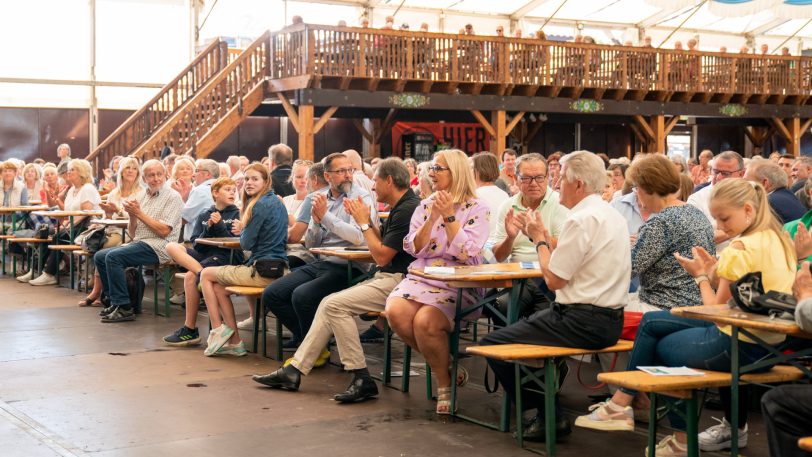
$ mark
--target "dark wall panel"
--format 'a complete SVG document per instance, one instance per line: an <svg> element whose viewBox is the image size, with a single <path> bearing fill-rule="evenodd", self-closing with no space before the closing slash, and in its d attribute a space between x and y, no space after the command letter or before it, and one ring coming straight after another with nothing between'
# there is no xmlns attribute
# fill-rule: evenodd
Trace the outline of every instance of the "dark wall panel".
<svg viewBox="0 0 812 457"><path fill-rule="evenodd" d="M99 145L107 138L121 125L136 111L132 110L119 110L108 109L104 110L99 110Z"/></svg>
<svg viewBox="0 0 812 457"><path fill-rule="evenodd" d="M697 153L705 149L710 149L715 155L726 150L732 150L740 153L744 153L744 139L743 127L734 125L709 125L704 124L698 125L697 132Z"/></svg>
<svg viewBox="0 0 812 457"><path fill-rule="evenodd" d="M81 158L89 155L89 114L87 110L75 109L63 109L41 108L39 112L40 145L39 156L50 161L57 161L56 149L59 144L66 143L70 145L72 153L72 157Z"/></svg>
<svg viewBox="0 0 812 457"><path fill-rule="evenodd" d="M573 124L550 124L544 125L544 140L545 140L543 153L546 156L556 151L570 152L575 148L575 130Z"/></svg>
<svg viewBox="0 0 812 457"><path fill-rule="evenodd" d="M27 108L0 108L0 160L6 160L10 158L17 158L28 161L39 157L39 129L38 110Z"/></svg>

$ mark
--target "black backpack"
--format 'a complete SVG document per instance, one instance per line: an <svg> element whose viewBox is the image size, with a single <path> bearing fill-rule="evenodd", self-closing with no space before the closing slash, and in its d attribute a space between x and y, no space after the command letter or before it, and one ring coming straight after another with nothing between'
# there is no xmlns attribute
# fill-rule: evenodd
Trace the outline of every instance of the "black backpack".
<svg viewBox="0 0 812 457"><path fill-rule="evenodd" d="M795 299L791 294L787 294L776 291L770 291L764 292L761 272L751 272L743 276L735 282L730 284L731 300L732 304L747 312L764 315L779 315L785 312L793 314L797 303Z"/></svg>
<svg viewBox="0 0 812 457"><path fill-rule="evenodd" d="M145 288L145 283L143 277L142 272L140 267L130 267L125 269L125 276L127 289L131 307L136 314L140 314Z"/></svg>

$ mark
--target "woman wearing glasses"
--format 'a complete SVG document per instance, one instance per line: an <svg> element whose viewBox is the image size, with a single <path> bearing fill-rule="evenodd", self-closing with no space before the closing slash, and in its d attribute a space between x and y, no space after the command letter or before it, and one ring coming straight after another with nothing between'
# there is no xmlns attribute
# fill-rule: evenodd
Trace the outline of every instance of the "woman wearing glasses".
<svg viewBox="0 0 812 457"><path fill-rule="evenodd" d="M422 201L412 216L410 231L404 242L404 250L417 258L409 267L448 266L477 265L482 263L482 251L489 234L490 213L485 203L476 197L476 187L466 154L458 150L446 150L437 153L429 172L435 191L430 197ZM448 334L453 328L457 290L442 282L427 280L409 274L391 293L386 303L386 314L391 327L406 343L423 354L438 379L438 400L436 410L437 414L450 414L451 399ZM481 298L482 291L467 290L462 295L464 308L472 305ZM456 381L459 386L467 382L467 375L462 369Z"/></svg>

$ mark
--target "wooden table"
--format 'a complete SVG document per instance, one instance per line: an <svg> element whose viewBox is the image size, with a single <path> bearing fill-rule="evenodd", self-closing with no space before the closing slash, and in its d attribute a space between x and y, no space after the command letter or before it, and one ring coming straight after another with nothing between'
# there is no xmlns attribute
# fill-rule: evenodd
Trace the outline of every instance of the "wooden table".
<svg viewBox="0 0 812 457"><path fill-rule="evenodd" d="M808 437L800 438L798 442L798 446L802 449L809 452L812 452L812 436Z"/></svg>
<svg viewBox="0 0 812 457"><path fill-rule="evenodd" d="M220 238L197 238L194 243L200 243L200 244L213 246L230 250L229 264L233 264L234 252L242 249L240 242L240 237L222 237Z"/></svg>
<svg viewBox="0 0 812 457"><path fill-rule="evenodd" d="M348 248L344 247L315 248L309 249L312 254L328 257L334 257L347 260L348 282L349 287L356 284L374 275L375 269L369 271L356 278L352 278L352 270L354 265L361 263L367 264L376 262L366 246L353 246ZM359 264L359 269L364 270Z"/></svg>
<svg viewBox="0 0 812 457"><path fill-rule="evenodd" d="M2 227L4 230L8 215L11 215L11 234L17 230L17 214L20 213L49 209L47 206L35 205L30 206L8 207L0 207L0 215L2 215ZM6 270L7 242L4 238L2 241L2 274L6 275ZM14 259L12 269L12 274L16 277L16 258Z"/></svg>
<svg viewBox="0 0 812 457"><path fill-rule="evenodd" d="M778 319L772 319L767 316L745 312L738 308L731 308L727 305L707 305L702 306L673 308L671 313L677 316L711 322L720 325L730 325L732 330L730 338L731 342L731 415L730 420L732 433L731 440L731 456L738 455L738 425L739 382L742 374L748 373L765 367L780 363L789 363L799 369L808 377L812 377L812 373L796 360L801 357L812 355L812 346L786 354L773 346L768 344L751 332L751 330L769 331L799 338L812 339L812 334L802 331L793 321ZM740 367L739 358L739 332L769 351L773 355L754 363Z"/></svg>
<svg viewBox="0 0 812 457"><path fill-rule="evenodd" d="M90 220L90 224L102 225L108 227L117 227L122 229L122 243L126 243L126 230L129 223L129 219L110 219L105 218L101 219L94 219Z"/></svg>
<svg viewBox="0 0 812 457"><path fill-rule="evenodd" d="M74 217L93 217L104 216L104 212L101 210L83 210L75 211L53 210L46 210L44 211L33 211L32 214L54 218L63 218L67 217L69 220L69 236L71 241L75 238L74 227ZM71 289L74 289L74 273L73 256L69 256L70 282ZM59 246L58 227L54 239L54 244ZM56 278L58 284L59 278L59 270L57 267ZM56 251L56 256L60 255L59 251ZM57 266L59 263L59 257L57 257Z"/></svg>
<svg viewBox="0 0 812 457"><path fill-rule="evenodd" d="M498 315L508 324L514 323L518 318L520 293L527 279L543 277L542 271L536 268L530 269L521 268L522 263L500 263L471 266L462 266L454 267L454 274L448 274L426 273L423 268L409 269L409 273L415 276L436 281L444 282L453 288L457 288L456 307L454 327L450 340L451 345L452 365L451 373L456 373L458 363L460 326L463 319L474 312L485 306ZM507 316L503 316L499 311L489 303L493 298L484 299L474 305L464 309L462 307L462 290L473 288L498 288L509 289L509 302ZM457 384L451 382L452 396L451 407L452 415L474 423L506 432L509 427L510 400L505 394L503 401L500 424L496 425L456 413ZM549 396L549 408L545 404L546 418L554 417L554 396ZM554 427L555 420L547 420L549 426ZM520 428L523 424L517 424Z"/></svg>

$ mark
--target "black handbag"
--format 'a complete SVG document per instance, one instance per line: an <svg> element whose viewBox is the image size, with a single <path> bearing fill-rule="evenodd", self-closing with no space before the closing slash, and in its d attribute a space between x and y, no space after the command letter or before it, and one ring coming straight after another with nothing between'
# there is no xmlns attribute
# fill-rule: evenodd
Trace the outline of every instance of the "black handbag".
<svg viewBox="0 0 812 457"><path fill-rule="evenodd" d="M255 261L253 265L255 272L264 278L271 279L276 279L282 277L288 264L285 261L276 259L264 259Z"/></svg>
<svg viewBox="0 0 812 457"><path fill-rule="evenodd" d="M107 240L107 237L105 227L99 227L101 228L91 229L79 235L83 237L80 244L82 249L90 253L96 253L103 247Z"/></svg>
<svg viewBox="0 0 812 457"><path fill-rule="evenodd" d="M783 313L793 313L796 306L796 301L793 295L771 290L765 293L764 290L761 272L751 272L746 274L735 282L730 284L731 296L730 303L747 312L765 315L779 315Z"/></svg>

